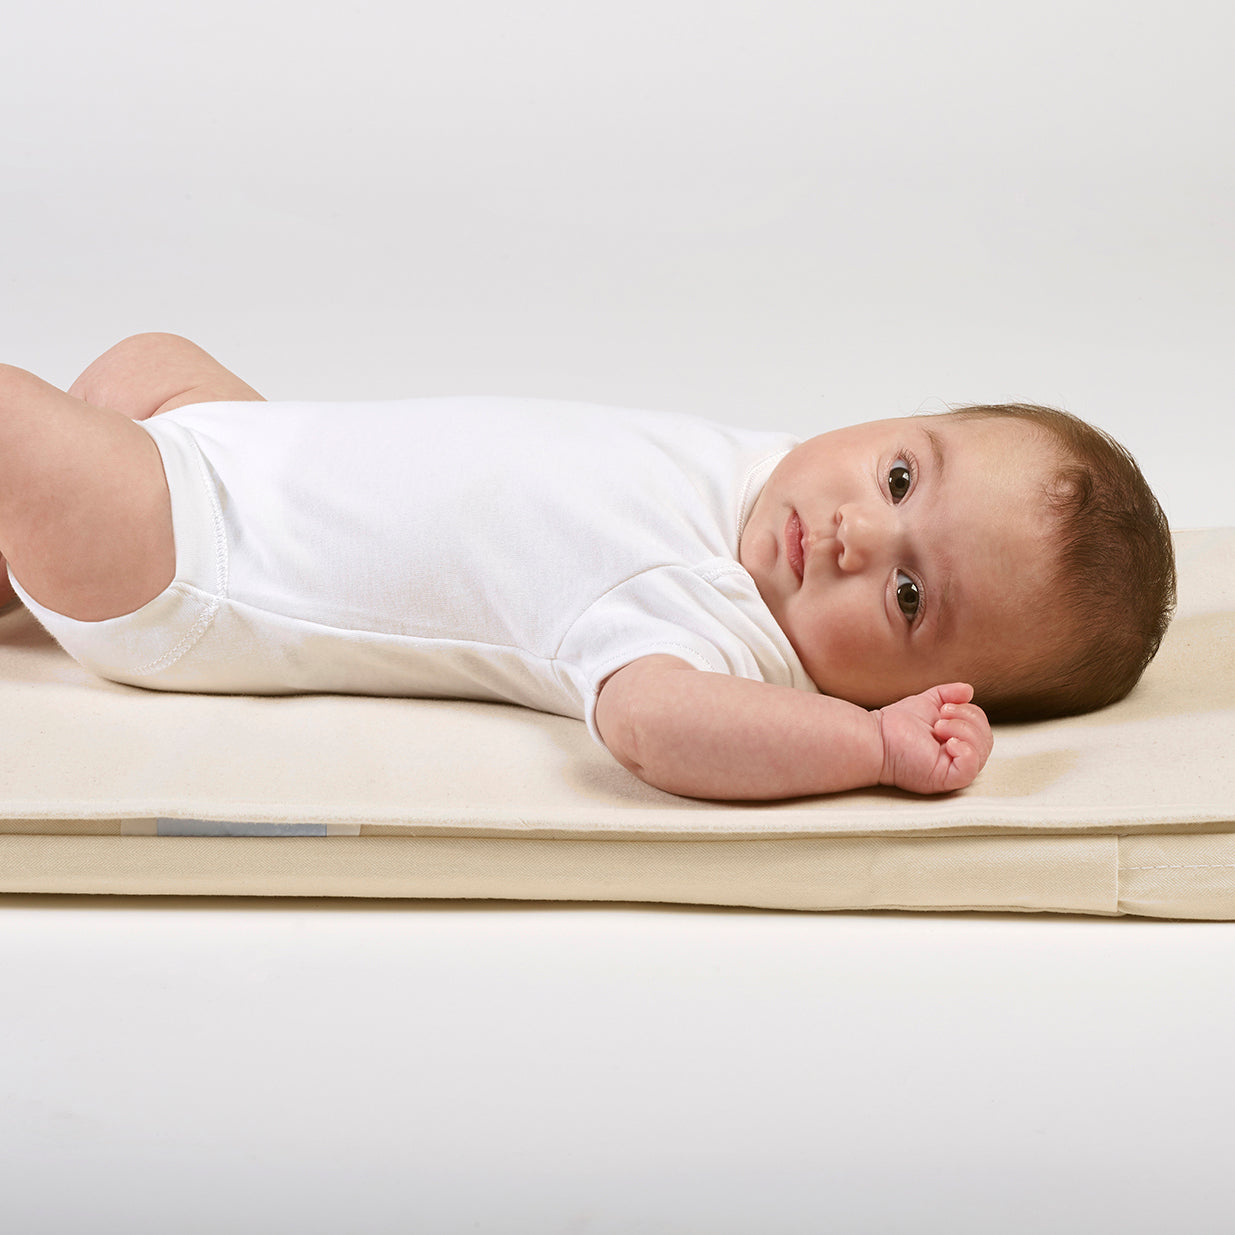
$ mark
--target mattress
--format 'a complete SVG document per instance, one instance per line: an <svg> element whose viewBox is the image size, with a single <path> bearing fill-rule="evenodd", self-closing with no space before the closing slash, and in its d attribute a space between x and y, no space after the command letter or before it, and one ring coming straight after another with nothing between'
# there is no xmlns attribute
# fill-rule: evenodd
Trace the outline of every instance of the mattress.
<svg viewBox="0 0 1235 1235"><path fill-rule="evenodd" d="M1094 715L997 728L994 755L968 790L930 799L881 788L777 803L723 803L678 798L645 785L617 765L577 721L497 704L316 695L279 698L161 694L97 680L68 659L23 609L0 616L0 892L44 893L465 898L685 903L793 910L995 910L1214 919L1235 919L1235 528L1177 533L1181 605L1159 655L1128 699Z"/></svg>

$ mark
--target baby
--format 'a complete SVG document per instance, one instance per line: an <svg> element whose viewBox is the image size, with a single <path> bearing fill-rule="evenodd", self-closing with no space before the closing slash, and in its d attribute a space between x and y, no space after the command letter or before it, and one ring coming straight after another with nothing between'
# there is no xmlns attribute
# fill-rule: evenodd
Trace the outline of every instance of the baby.
<svg viewBox="0 0 1235 1235"><path fill-rule="evenodd" d="M254 693L321 691L502 700L579 717L628 770L670 793L721 799L785 798L881 784L932 794L971 784L993 749L988 719L1032 719L1099 708L1126 695L1157 650L1174 604L1174 565L1168 524L1132 458L1103 433L1064 413L1029 405L985 406L848 427L807 440L730 428L701 419L540 400L422 399L370 404L270 403L190 341L160 334L132 337L103 355L65 393L18 368L0 367L0 546L16 593L76 659L104 677L154 689Z"/></svg>

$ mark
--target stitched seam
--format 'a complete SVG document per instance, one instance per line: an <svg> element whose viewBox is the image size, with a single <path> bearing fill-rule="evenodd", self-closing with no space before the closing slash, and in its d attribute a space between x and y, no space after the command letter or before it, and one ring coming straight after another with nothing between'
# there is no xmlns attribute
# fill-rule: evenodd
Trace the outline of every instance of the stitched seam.
<svg viewBox="0 0 1235 1235"><path fill-rule="evenodd" d="M1120 871L1181 870L1222 869L1235 869L1235 863L1227 863L1225 864L1173 864L1146 866L1120 866Z"/></svg>
<svg viewBox="0 0 1235 1235"><path fill-rule="evenodd" d="M693 664L708 671L713 671L710 664L696 649L684 644L671 642L648 644L650 650L640 655L653 655L681 653L683 659L687 659ZM608 662L603 662L606 667L600 675L601 680L617 670L607 668ZM574 663L564 661L559 658L554 658L554 665ZM632 663L620 657L616 657L611 660L622 660L623 664Z"/></svg>
<svg viewBox="0 0 1235 1235"><path fill-rule="evenodd" d="M693 568L694 572L705 582L715 586L719 580L729 577L749 576L745 569L737 562L719 558L704 562Z"/></svg>
<svg viewBox="0 0 1235 1235"><path fill-rule="evenodd" d="M774 460L772 467L767 469L760 490L765 486L776 466L791 450L781 450L764 455L749 468L744 479L738 505L738 519L734 534L739 543L753 506L752 490L755 476L760 473L768 462Z"/></svg>
<svg viewBox="0 0 1235 1235"><path fill-rule="evenodd" d="M218 596L225 598L228 594L229 582L226 531L216 488L201 450L196 441L188 434L188 440L191 446L197 472L211 507L214 536L216 571L215 591Z"/></svg>
<svg viewBox="0 0 1235 1235"><path fill-rule="evenodd" d="M633 571L627 576L615 582L598 594L590 597L569 620L546 659L556 662L561 660L561 649L568 641L574 629L590 610L610 595L645 575L665 568L682 570L688 573L695 573L695 567L674 562L659 562Z"/></svg>
<svg viewBox="0 0 1235 1235"><path fill-rule="evenodd" d="M208 606L199 616L176 646L157 659L133 671L136 676L152 675L171 666L182 657L199 641L215 618L221 606L221 598L227 596L229 582L226 531L217 491L204 455L190 432L177 435L188 447L196 474L209 503L214 541L214 554L216 573L214 584L215 595L211 596Z"/></svg>
<svg viewBox="0 0 1235 1235"><path fill-rule="evenodd" d="M156 660L133 671L134 675L143 676L153 674L171 666L186 653L202 636L218 612L221 602L213 597L207 610L200 615L178 645Z"/></svg>

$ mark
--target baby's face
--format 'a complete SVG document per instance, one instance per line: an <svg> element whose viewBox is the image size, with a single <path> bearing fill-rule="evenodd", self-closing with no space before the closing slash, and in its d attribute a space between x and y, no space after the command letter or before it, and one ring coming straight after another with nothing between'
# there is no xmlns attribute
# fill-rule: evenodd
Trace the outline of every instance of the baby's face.
<svg viewBox="0 0 1235 1235"><path fill-rule="evenodd" d="M740 539L739 558L820 691L873 708L942 683L972 680L975 665L1018 662L1042 624L1033 619L1047 604L1053 553L1044 490L1057 458L1052 448L1030 427L1017 420L924 416L851 426L807 440L783 458L756 501Z"/></svg>

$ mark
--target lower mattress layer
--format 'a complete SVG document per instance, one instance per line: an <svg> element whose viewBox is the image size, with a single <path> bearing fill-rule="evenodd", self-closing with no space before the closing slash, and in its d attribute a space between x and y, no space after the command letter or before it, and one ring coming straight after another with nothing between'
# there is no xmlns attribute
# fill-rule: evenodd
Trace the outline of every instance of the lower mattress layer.
<svg viewBox="0 0 1235 1235"><path fill-rule="evenodd" d="M797 838L745 840L600 840L470 837L0 835L0 893L440 898L674 903L802 910L971 910L1074 913L1202 919L1235 919L1235 831L1139 836L1089 835Z"/></svg>

